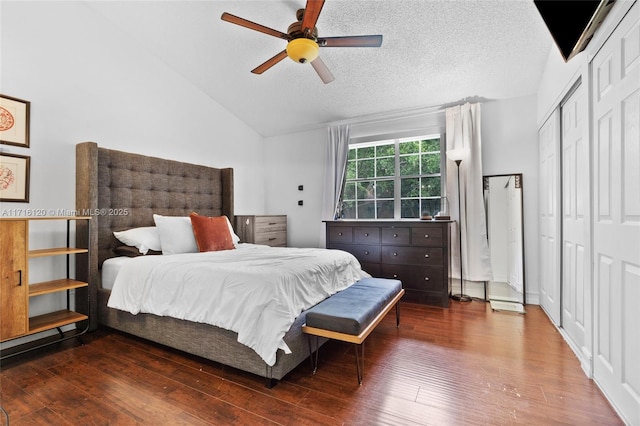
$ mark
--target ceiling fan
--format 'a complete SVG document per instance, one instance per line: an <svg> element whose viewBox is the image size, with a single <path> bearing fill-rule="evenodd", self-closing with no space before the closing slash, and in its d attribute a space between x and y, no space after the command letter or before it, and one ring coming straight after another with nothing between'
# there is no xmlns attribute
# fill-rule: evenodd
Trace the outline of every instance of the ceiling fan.
<svg viewBox="0 0 640 426"><path fill-rule="evenodd" d="M320 47L380 47L382 43L382 35L345 36L335 37L318 37L318 32L315 26L324 4L324 0L307 0L306 7L297 11L296 15L297 21L290 25L286 33L261 25L225 12L221 15L222 20L273 36L289 41L286 48L251 71L256 74L261 74L282 60L287 57L298 63L310 63L321 79L326 85L335 79L326 65L318 55Z"/></svg>

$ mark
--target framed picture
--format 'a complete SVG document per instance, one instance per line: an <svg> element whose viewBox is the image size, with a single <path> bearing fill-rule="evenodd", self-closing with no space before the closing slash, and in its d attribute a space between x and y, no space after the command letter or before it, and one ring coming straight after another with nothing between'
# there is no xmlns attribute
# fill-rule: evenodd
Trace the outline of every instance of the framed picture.
<svg viewBox="0 0 640 426"><path fill-rule="evenodd" d="M29 202L29 197L30 157L20 155L5 153L0 153L0 202Z"/></svg>
<svg viewBox="0 0 640 426"><path fill-rule="evenodd" d="M25 147L29 147L29 126L30 102L0 94L0 143L10 145Z"/></svg>

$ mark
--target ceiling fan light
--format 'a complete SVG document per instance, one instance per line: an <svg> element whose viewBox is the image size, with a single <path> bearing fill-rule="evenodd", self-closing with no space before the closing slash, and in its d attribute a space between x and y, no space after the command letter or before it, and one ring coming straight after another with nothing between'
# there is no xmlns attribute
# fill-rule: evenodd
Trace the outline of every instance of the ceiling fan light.
<svg viewBox="0 0 640 426"><path fill-rule="evenodd" d="M311 62L317 58L319 50L318 44L314 41L310 39L302 37L302 38L293 39L287 44L286 51L289 58L296 62L301 63Z"/></svg>

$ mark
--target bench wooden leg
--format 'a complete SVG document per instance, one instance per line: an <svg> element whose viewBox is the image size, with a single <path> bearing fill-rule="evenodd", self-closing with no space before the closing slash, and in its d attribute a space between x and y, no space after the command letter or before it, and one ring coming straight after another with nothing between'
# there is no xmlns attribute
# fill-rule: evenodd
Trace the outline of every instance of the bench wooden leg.
<svg viewBox="0 0 640 426"><path fill-rule="evenodd" d="M396 320L397 326L399 329L400 321L400 302L397 302L396 305Z"/></svg>
<svg viewBox="0 0 640 426"><path fill-rule="evenodd" d="M311 361L312 372L315 376L316 370L317 372L319 347L318 342L319 337L318 336L314 336L316 345L314 346L316 347L315 351L313 350L311 341L312 337L309 333L308 337L309 353L310 363Z"/></svg>
<svg viewBox="0 0 640 426"><path fill-rule="evenodd" d="M358 384L360 385L362 384L364 368L364 342L360 343L362 344L354 344L357 372ZM361 356L359 356L358 351L358 347L360 346L361 348Z"/></svg>

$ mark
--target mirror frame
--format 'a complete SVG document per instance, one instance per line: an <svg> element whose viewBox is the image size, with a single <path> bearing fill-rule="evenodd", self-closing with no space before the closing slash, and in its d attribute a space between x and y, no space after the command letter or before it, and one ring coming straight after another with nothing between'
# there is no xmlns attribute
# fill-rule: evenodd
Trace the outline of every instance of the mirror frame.
<svg viewBox="0 0 640 426"><path fill-rule="evenodd" d="M515 179L516 188L520 188L523 192L523 173L508 173L506 174L484 175L483 178L483 196L485 203L485 214L487 218L486 222L487 232L487 239L489 239L489 228L488 230L489 223L486 209L487 205L486 198L486 192L489 188L489 178L496 177L514 177ZM525 261L526 257L525 252L524 213L524 193L522 193L520 204L521 222L522 224L520 232L521 232L522 248L522 306L526 305L526 276L525 274L526 270ZM485 300L488 300L488 282L485 282Z"/></svg>

